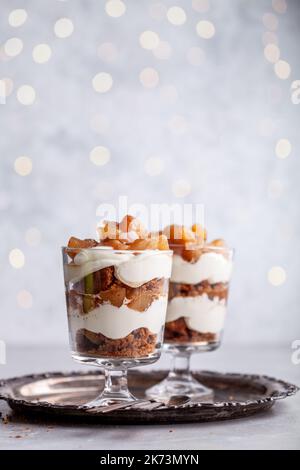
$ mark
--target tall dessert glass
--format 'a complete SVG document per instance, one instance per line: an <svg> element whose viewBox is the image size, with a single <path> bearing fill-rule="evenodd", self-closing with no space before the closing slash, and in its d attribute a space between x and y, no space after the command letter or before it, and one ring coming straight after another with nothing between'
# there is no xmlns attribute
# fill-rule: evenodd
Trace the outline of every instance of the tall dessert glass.
<svg viewBox="0 0 300 470"><path fill-rule="evenodd" d="M160 383L148 389L147 396L154 398L166 398L171 395L184 394L199 400L208 400L213 398L212 391L194 379L190 371L190 359L192 354L208 351L212 351L219 347L222 335L226 313L230 276L231 278L233 250L223 246L205 245L199 246L195 245L187 249L183 246L177 245L169 246L174 249L173 264L170 286L168 307L164 338L164 349L172 355L172 365L167 378Z"/></svg>
<svg viewBox="0 0 300 470"><path fill-rule="evenodd" d="M142 251L118 250L102 246L89 248L63 248L63 263L71 352L74 359L82 363L99 366L105 368L105 385L101 394L85 406L96 407L126 401L131 402L135 399L128 389L127 380L127 370L132 367L154 363L160 358L168 298L168 288L172 262L172 251L146 250Z"/></svg>

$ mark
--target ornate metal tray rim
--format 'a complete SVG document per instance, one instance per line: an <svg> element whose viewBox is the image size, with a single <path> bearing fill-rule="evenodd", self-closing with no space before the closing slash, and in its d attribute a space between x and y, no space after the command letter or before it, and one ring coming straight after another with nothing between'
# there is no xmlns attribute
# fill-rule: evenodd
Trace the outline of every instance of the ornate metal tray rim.
<svg viewBox="0 0 300 470"><path fill-rule="evenodd" d="M123 417L128 421L132 418L145 419L145 421L157 421L161 417L163 422L179 422L183 420L194 421L235 418L247 414L252 414L261 410L270 408L278 400L294 395L300 389L295 385L266 375L231 373L223 373L208 371L192 371L195 375L208 380L223 380L228 385L232 382L233 386L239 379L244 385L251 384L265 387L265 396L244 401L216 401L212 403L201 402L197 403L189 403L179 408L163 406L154 410L141 409L112 411L104 415L97 415L102 420L113 418L122 421ZM78 405L53 403L41 400L31 401L13 396L13 388L20 383L26 384L37 381L58 378L66 378L92 376L103 376L102 371L92 371L51 372L27 375L0 380L0 400L5 400L12 408L49 413L63 411L65 415L78 416L82 417L87 415L84 410L79 408ZM130 373L131 377L140 378L154 375L162 378L168 371L158 370L142 372L138 370ZM205 414L194 416L190 416L193 411ZM215 411L215 416L210 414ZM168 418L166 412L170 413Z"/></svg>
<svg viewBox="0 0 300 470"><path fill-rule="evenodd" d="M40 406L51 407L54 405L46 401L37 401L39 402L28 401L13 397L6 393L1 392L1 389L21 380L34 381L52 378L79 376L99 376L103 375L102 371L84 371L56 372L51 372L35 374L30 374L22 376L18 376L6 379L0 380L0 399L5 400L10 400L19 404L34 406L36 405ZM265 375L232 373L221 373L203 370L205 371L194 371L194 373L198 373L202 375L206 375L211 377L216 376L222 376L225 378L241 378L245 380L253 382L258 380L280 384L285 389L267 397L255 400L255 403L263 403L283 399L289 396L296 394L299 389L297 386L282 380ZM243 406L253 403L253 399L245 402L236 401L207 403L203 402L186 404L185 407L193 408L194 407L206 407L208 408L218 406ZM76 405L65 405L55 404L55 408L59 407L73 409L77 409ZM150 372L133 371L130 373L136 376L140 375L151 374ZM165 373L168 371L157 370L156 373ZM166 407L161 409L159 410L170 409Z"/></svg>

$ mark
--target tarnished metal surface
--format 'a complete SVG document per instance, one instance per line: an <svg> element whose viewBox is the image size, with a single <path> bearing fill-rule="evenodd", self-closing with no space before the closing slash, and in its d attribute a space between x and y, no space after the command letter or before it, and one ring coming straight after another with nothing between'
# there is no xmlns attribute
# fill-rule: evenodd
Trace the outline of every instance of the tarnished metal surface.
<svg viewBox="0 0 300 470"><path fill-rule="evenodd" d="M298 391L297 386L266 376L210 372L208 371L194 372L194 376L205 385L213 389L215 393L214 403L189 403L181 408L162 407L154 410L137 409L123 410L116 410L109 413L92 415L81 408L84 403L96 397L100 390L103 379L103 375L97 371L83 373L76 372L68 373L51 373L18 377L6 380L0 382L0 398L7 401L10 406L19 413L35 413L52 415L56 418L94 421L106 423L170 423L212 421L245 417L270 408L278 399L282 399L294 394ZM162 371L149 372L131 371L129 377L131 391L138 397L143 397L145 389L164 378L166 372Z"/></svg>

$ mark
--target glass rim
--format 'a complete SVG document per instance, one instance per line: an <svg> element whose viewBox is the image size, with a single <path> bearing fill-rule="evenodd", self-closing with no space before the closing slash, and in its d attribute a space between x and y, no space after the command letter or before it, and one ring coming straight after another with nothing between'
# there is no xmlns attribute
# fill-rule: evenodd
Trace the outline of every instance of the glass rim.
<svg viewBox="0 0 300 470"><path fill-rule="evenodd" d="M234 253L235 251L236 250L232 247L226 246L216 246L205 243L202 244L192 243L185 245L178 244L174 243L169 243L169 246L173 252L175 247L175 249L179 250L177 251L182 250L192 251L198 249L208 249L212 251L230 252Z"/></svg>
<svg viewBox="0 0 300 470"><path fill-rule="evenodd" d="M72 252L85 251L104 251L123 254L129 253L131 254L137 253L139 254L146 253L159 254L157 253L169 254L173 255L173 250L161 250L157 249L135 250L129 250L131 249L125 250L115 249L111 247L107 246L83 247L74 247L62 246L61 249L64 252L68 251Z"/></svg>

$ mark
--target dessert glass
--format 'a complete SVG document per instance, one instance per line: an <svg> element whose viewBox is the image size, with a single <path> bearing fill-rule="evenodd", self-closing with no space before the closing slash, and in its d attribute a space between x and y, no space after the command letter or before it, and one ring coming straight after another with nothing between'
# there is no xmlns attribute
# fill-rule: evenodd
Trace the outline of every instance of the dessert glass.
<svg viewBox="0 0 300 470"><path fill-rule="evenodd" d="M172 261L172 251L146 250L142 251L118 250L102 246L90 248L78 248L62 247L67 310L71 352L73 358L81 363L103 367L105 371L105 385L101 394L94 400L84 406L89 407L98 407L125 401L130 402L136 400L127 388L127 370L132 367L154 363L160 358L168 298L168 290Z"/></svg>
<svg viewBox="0 0 300 470"><path fill-rule="evenodd" d="M228 293L232 267L233 250L225 246L201 245L195 245L187 249L183 246L178 245L170 246L174 251L172 272L170 284L168 306L164 337L164 350L172 354L172 365L166 379L147 390L147 396L154 398L166 398L172 395L180 394L187 395L198 400L207 401L213 398L213 391L194 379L190 371L190 360L192 354L214 350L219 347L221 341L227 307Z"/></svg>

